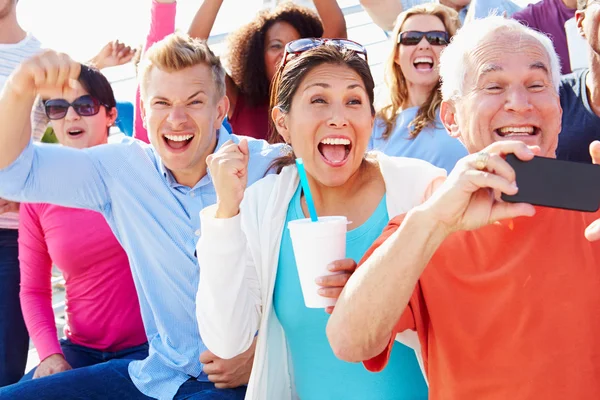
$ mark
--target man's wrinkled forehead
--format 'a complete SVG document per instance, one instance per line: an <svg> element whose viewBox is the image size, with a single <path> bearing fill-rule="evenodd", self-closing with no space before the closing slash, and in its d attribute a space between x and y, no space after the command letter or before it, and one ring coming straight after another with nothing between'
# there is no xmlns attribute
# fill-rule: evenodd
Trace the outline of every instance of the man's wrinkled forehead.
<svg viewBox="0 0 600 400"><path fill-rule="evenodd" d="M485 77L487 74L504 70L508 64L513 64L518 61L524 67L534 70L538 70L544 72L550 80L551 78L551 72L550 59L544 46L535 38L522 32L506 31L501 30L492 33L487 38L483 39L475 49L468 56L466 81L474 83Z"/></svg>
<svg viewBox="0 0 600 400"><path fill-rule="evenodd" d="M165 70L155 66L148 71L146 78L146 91L149 97L158 95L164 97L168 94L175 97L189 93L201 91L210 97L217 97L216 83L211 70L207 65L200 64L195 66L177 71Z"/></svg>

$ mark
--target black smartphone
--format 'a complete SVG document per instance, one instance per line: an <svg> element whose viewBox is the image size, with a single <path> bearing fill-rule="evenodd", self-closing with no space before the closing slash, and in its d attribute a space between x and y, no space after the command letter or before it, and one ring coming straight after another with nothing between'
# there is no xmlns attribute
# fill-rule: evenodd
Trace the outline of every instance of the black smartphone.
<svg viewBox="0 0 600 400"><path fill-rule="evenodd" d="M509 202L522 202L534 205L573 210L591 212L598 211L600 204L600 165L572 162L542 157L535 157L531 160L526 162L519 160L514 154L508 154L506 160L514 169L516 173L516 181L519 189L518 194L511 196L502 193L502 200Z"/></svg>

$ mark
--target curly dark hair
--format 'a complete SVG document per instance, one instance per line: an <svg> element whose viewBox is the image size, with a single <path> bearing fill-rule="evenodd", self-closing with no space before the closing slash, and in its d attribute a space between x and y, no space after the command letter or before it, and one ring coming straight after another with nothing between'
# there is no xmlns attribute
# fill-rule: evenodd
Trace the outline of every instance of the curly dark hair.
<svg viewBox="0 0 600 400"><path fill-rule="evenodd" d="M324 30L321 20L317 14L310 9L290 3L282 3L273 10L262 10L253 21L229 35L228 42L228 60L232 80L250 105L254 106L267 103L269 99L269 91L270 83L267 77L264 59L265 47L265 36L270 27L277 22L287 22L297 30L301 37L322 37Z"/></svg>

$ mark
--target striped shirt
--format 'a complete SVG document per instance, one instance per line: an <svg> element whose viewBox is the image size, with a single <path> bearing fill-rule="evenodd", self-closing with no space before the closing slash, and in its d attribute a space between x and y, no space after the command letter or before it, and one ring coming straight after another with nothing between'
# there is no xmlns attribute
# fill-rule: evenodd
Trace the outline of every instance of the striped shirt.
<svg viewBox="0 0 600 400"><path fill-rule="evenodd" d="M17 44L0 44L0 90L3 88L6 81L15 68L23 61L38 53L41 49L41 44L35 37L29 35ZM35 141L39 141L44 133L46 125L46 119L41 102L37 102L32 112L32 125L35 129L32 130L32 134ZM18 213L5 213L0 215L0 229L18 229L19 224Z"/></svg>
<svg viewBox="0 0 600 400"><path fill-rule="evenodd" d="M160 400L173 398L181 385L192 377L202 381L208 381L198 357L206 348L199 334L196 316L196 299L200 272L195 254L195 249L201 229L199 213L203 208L216 203L216 194L210 174L206 175L192 188L177 183L169 170L165 168L153 147L135 139L127 138L121 143L96 146L83 150L48 144L30 144L12 165L0 170L0 197L26 202L39 202L94 210L103 214L113 232L128 254L150 348L148 358L130 363L128 372L134 384L143 394ZM273 159L280 155L281 146L269 146L267 142L249 138L248 185L262 178ZM229 134L224 127L220 129L217 148L230 139L238 143L241 137Z"/></svg>

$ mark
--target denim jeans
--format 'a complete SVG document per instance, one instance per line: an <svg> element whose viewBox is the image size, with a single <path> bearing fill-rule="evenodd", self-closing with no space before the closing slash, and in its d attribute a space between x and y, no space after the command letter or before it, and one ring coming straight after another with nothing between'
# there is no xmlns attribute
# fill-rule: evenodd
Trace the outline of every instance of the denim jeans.
<svg viewBox="0 0 600 400"><path fill-rule="evenodd" d="M19 299L20 281L20 273L18 255L18 231L14 229L0 229L0 387L17 382L23 375L26 366L29 344L29 336L23 318Z"/></svg>
<svg viewBox="0 0 600 400"><path fill-rule="evenodd" d="M143 360L148 356L148 343L126 349L116 352L105 352L72 343L69 339L61 339L60 343L65 359L73 369L91 366L114 359ZM20 382L32 379L37 366L27 373Z"/></svg>
<svg viewBox="0 0 600 400"><path fill-rule="evenodd" d="M0 400L37 400L41 398L45 400L119 400L123 399L134 400L147 400L152 399L139 392L128 375L128 366L131 360L119 359L114 359L93 366L80 368L52 375L46 377L18 383L0 389ZM192 378L182 385L173 400L202 400L206 399L223 400L240 400L244 399L246 388L242 387L234 389L216 389L211 382L200 382Z"/></svg>

